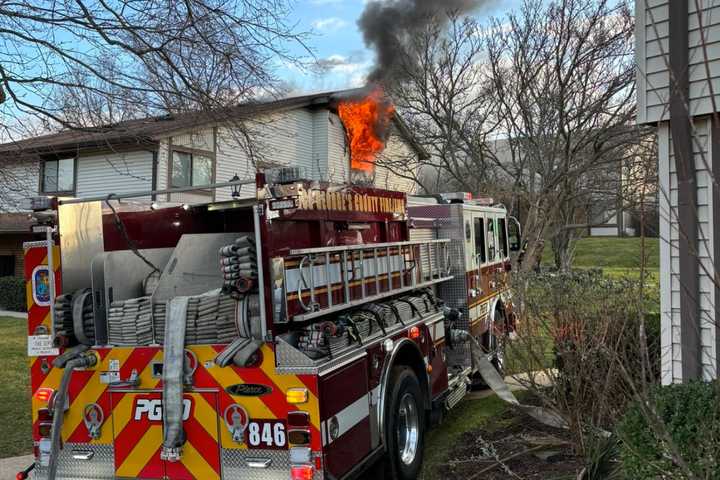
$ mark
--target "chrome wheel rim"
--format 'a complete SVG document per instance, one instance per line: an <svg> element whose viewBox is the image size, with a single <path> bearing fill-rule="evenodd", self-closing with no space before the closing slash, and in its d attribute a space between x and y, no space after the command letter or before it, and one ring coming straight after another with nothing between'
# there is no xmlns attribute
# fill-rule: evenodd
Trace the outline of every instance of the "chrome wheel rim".
<svg viewBox="0 0 720 480"><path fill-rule="evenodd" d="M416 402L414 396L406 392L400 400L399 405L397 423L398 451L401 462L406 465L411 465L415 459L418 450L419 440L419 414Z"/></svg>

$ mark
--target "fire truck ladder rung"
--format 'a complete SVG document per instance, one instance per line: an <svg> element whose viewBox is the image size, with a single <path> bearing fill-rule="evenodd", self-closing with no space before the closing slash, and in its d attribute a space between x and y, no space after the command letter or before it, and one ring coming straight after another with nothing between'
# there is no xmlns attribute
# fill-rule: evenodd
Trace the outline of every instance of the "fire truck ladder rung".
<svg viewBox="0 0 720 480"><path fill-rule="evenodd" d="M309 291L310 305L305 307L306 313L293 316L295 321L305 321L405 292L443 282L451 279L448 255L440 255L439 251L446 251L450 240L431 240L388 243L368 245L359 245L292 250L289 256L303 256L300 262L301 270L306 263L310 267L309 282L305 286ZM331 265L333 258L340 257L339 279L342 283L343 294L341 303L334 302L332 296L333 285ZM313 269L319 257L324 257L324 282L320 279L320 285L315 285L315 274ZM378 255L382 250L386 254L385 264L386 288L382 290L381 277L381 261ZM324 287L327 293L327 305L323 307L318 302L316 288ZM359 298L353 298L351 282L359 281ZM367 288L367 284L375 284L370 296ZM399 287L395 288L394 277L399 277ZM392 249L397 249L397 254L393 258ZM423 257L427 258L427 265L423 265Z"/></svg>

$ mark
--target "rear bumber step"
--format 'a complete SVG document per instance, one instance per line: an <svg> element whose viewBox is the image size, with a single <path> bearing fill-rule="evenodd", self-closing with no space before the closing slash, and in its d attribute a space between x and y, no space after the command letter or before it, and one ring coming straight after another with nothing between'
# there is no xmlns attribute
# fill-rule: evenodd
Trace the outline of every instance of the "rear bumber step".
<svg viewBox="0 0 720 480"><path fill-rule="evenodd" d="M450 391L445 400L445 409L449 410L456 406L465 396L467 393L467 386L465 382L461 381L456 384Z"/></svg>

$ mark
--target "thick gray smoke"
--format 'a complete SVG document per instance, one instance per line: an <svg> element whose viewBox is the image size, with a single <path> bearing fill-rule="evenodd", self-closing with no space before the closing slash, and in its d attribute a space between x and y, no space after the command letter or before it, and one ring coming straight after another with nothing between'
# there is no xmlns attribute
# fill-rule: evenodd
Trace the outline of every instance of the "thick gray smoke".
<svg viewBox="0 0 720 480"><path fill-rule="evenodd" d="M370 0L357 23L362 31L366 45L375 50L377 56L376 65L369 78L370 81L384 83L396 74L396 67L402 59L404 54L404 43L415 35L421 32L426 25L434 19L440 21L447 16L447 12L461 14L469 12L485 4L489 0Z"/></svg>

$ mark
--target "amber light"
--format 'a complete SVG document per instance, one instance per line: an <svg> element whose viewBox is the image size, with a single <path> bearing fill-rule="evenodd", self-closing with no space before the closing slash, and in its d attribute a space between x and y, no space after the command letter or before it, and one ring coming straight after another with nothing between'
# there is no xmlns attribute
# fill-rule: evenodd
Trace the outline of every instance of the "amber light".
<svg viewBox="0 0 720 480"><path fill-rule="evenodd" d="M46 387L41 387L35 392L34 397L38 400L42 402L48 403L52 398L54 393L54 389Z"/></svg>
<svg viewBox="0 0 720 480"><path fill-rule="evenodd" d="M312 465L299 465L291 467L291 480L312 480L314 475L314 469Z"/></svg>
<svg viewBox="0 0 720 480"><path fill-rule="evenodd" d="M308 389L304 388L292 388L287 390L286 395L286 399L287 403L292 404L300 404L307 403L309 398Z"/></svg>

